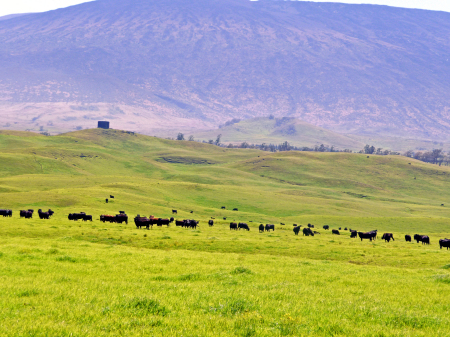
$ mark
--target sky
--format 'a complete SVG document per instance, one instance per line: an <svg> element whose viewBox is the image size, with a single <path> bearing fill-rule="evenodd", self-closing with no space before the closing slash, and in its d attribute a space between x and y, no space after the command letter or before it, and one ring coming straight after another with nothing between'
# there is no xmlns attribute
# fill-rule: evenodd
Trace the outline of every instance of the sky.
<svg viewBox="0 0 450 337"><path fill-rule="evenodd" d="M6 0L1 0L2 4L0 4L0 16L19 13L42 12L54 9L75 5L80 3L87 2L86 0ZM341 0L343 1L335 0L334 2L352 3L359 4L361 3L387 5L399 7L416 8L425 9L446 11L450 12L450 0Z"/></svg>

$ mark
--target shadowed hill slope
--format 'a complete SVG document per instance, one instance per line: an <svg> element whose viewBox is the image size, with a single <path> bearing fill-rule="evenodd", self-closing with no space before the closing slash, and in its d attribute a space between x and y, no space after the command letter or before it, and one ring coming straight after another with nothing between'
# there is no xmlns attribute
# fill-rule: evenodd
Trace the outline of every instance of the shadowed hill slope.
<svg viewBox="0 0 450 337"><path fill-rule="evenodd" d="M183 1L99 0L72 7L0 21L0 96L5 127L39 128L61 130L81 126L87 127L99 118L108 118L122 128L151 133L163 129L207 129L234 117L249 118L273 114L278 117L291 116L335 131L444 139L448 138L449 116L450 63L448 57L450 50L450 13L394 8L381 6L285 1L203 0Z"/></svg>

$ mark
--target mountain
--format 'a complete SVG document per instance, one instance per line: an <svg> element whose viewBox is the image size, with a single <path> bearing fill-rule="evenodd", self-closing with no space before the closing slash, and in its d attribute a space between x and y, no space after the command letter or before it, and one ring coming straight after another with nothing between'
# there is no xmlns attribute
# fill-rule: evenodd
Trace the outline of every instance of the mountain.
<svg viewBox="0 0 450 337"><path fill-rule="evenodd" d="M152 134L212 128L233 118L250 118L268 116L300 118L308 123L335 131L366 135L398 136L445 140L449 138L450 122L450 13L369 5L353 5L296 1L194 0L99 0L72 7L0 21L0 107L4 129L22 128L55 131L92 126L100 119L108 119L114 127Z"/></svg>

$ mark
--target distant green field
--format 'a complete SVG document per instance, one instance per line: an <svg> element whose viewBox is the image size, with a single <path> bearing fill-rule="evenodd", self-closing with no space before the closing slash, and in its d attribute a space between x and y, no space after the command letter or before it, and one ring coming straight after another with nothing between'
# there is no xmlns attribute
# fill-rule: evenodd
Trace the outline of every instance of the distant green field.
<svg viewBox="0 0 450 337"><path fill-rule="evenodd" d="M294 118L275 118L273 119L260 117L251 119L243 120L238 123L226 126L220 129L200 132L194 134L195 138L202 141L215 140L218 135L221 134L221 141L226 144L240 144L244 142L251 144L280 144L287 141L292 145L298 147L308 147L313 148L322 144L329 146L333 146L339 150L349 149L356 152L362 150L366 144L393 151L405 152L408 150L418 151L438 149L450 150L450 144L435 141L394 137L366 136L350 134L343 134L324 129Z"/></svg>
<svg viewBox="0 0 450 337"><path fill-rule="evenodd" d="M188 141L172 141L114 130L86 130L52 137L26 133L0 133L0 208L13 209L13 218L0 218L0 335L13 336L400 336L446 336L450 331L450 251L439 249L438 239L450 236L450 192L448 186L450 169L396 156L369 156L356 154L291 152L276 153L222 148ZM176 227L156 227L151 230L136 229L132 219L137 214L170 217L173 209L178 210L177 219L200 219L200 229L193 230ZM393 232L395 241L386 244L379 239L373 242L351 239L344 227L365 231ZM56 214L49 220L19 219L19 209L53 209ZM98 220L101 214L116 214L123 209L130 217L129 225L103 223ZM319 233L313 237L295 236L292 230L294 224L313 224ZM430 246L404 242L404 234L428 234L432 241ZM68 221L67 214L82 211L94 215L94 222ZM229 221L248 222L251 231L229 231ZM275 223L275 232L258 233L260 223ZM343 227L339 236L321 228L327 224L333 229ZM208 227L207 222L213 216L214 227Z"/></svg>

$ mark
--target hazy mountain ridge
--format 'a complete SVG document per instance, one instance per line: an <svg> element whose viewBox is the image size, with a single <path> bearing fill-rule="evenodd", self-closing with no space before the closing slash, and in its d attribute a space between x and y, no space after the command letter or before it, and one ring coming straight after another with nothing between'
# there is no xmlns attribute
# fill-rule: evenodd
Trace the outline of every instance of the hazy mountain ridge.
<svg viewBox="0 0 450 337"><path fill-rule="evenodd" d="M126 125L134 116L127 110L137 110L144 120L148 114L155 123L172 116L194 124L216 125L234 117L247 118L270 115L297 117L309 123L342 132L406 135L446 140L450 125L450 62L450 13L394 8L382 6L297 2L220 0L116 1L99 0L64 9L20 17L0 22L0 100L9 103L62 103L104 103L121 106L125 113L120 122Z"/></svg>

